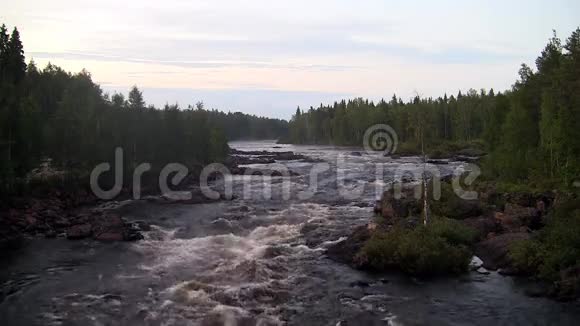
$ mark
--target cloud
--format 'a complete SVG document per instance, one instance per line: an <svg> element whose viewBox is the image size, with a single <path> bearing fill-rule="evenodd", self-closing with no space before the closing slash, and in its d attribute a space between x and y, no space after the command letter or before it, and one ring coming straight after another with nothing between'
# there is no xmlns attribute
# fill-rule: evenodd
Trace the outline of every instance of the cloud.
<svg viewBox="0 0 580 326"><path fill-rule="evenodd" d="M228 68L232 67L249 68L262 68L266 69L273 68L281 68L295 70L310 70L339 71L361 68L355 66L314 64L300 64L280 63L253 61L227 61L223 60L209 61L192 61L168 60L158 59L136 58L99 54L86 53L80 52L26 52L29 56L35 58L77 60L89 60L121 63L125 62L162 65L192 68Z"/></svg>
<svg viewBox="0 0 580 326"><path fill-rule="evenodd" d="M3 6L2 18L8 25L20 27L27 57L34 57L40 65L50 61L72 71L88 68L96 81L107 81L109 87L137 85L158 90L153 93L170 102L183 99L183 94L169 89L219 89L224 91L205 93L221 107L262 108L264 113L276 115L276 106L286 113L295 110L295 104L307 105L311 102L327 102L334 98L328 94L371 96L389 95L395 92L404 96L416 90L430 96L461 89L488 87L504 89L512 83L521 62L531 63L545 44L553 28L565 34L577 27L580 2L571 0L555 0L549 4L539 0L440 1L328 0L255 0L249 1L227 0L152 0L102 1L56 0L50 1L18 0ZM218 101L216 93L225 98L235 98L239 103ZM258 101L254 96L263 96L268 100Z"/></svg>

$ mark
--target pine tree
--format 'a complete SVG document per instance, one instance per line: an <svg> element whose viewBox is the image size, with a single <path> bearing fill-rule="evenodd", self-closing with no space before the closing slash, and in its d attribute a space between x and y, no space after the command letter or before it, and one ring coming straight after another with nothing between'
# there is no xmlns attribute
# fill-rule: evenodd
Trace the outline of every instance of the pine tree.
<svg viewBox="0 0 580 326"><path fill-rule="evenodd" d="M129 93L128 98L128 104L129 108L134 109L140 109L145 107L145 102L142 93L137 87L138 86L133 86Z"/></svg>

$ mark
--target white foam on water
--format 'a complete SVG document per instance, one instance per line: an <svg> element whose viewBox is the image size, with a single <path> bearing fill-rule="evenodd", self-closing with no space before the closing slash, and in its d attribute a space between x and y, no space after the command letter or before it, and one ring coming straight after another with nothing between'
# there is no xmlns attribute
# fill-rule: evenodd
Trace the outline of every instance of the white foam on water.
<svg viewBox="0 0 580 326"><path fill-rule="evenodd" d="M100 204L92 208L91 207L91 211L98 212L109 210L113 210L118 209L124 206L136 201L137 200L131 199L126 199L128 200L118 201L107 201Z"/></svg>
<svg viewBox="0 0 580 326"><path fill-rule="evenodd" d="M155 277L165 277L177 270L187 269L196 279L181 281L160 292L162 300L151 303L149 309L156 312L159 317L178 316L192 320L200 320L215 313L227 323L235 323L241 317L250 317L262 320L265 326L279 323L279 302L283 301L292 277L291 268L288 264L289 260L325 250L321 248L310 248L296 240L300 238L302 228L306 222L315 220L319 223L327 223L331 212L327 204L291 204L288 208L255 217L264 219L269 225L259 226L245 234L225 234L185 239L175 238L177 229L168 230L157 226L152 227L152 231L146 233L146 238L132 245L134 249L150 259L140 266L141 270ZM263 258L272 246L286 248L276 257ZM256 316L255 311L249 312L250 307L263 311ZM164 300L169 303L162 304Z"/></svg>
<svg viewBox="0 0 580 326"><path fill-rule="evenodd" d="M340 237L339 239L335 240L326 241L322 243L322 247L326 247L334 245L342 242L347 240L347 237Z"/></svg>
<svg viewBox="0 0 580 326"><path fill-rule="evenodd" d="M167 241L175 238L175 234L180 230L178 228L172 229L166 229L156 225L150 225L151 231L145 232L143 232L144 239L142 241L146 242L149 241Z"/></svg>
<svg viewBox="0 0 580 326"><path fill-rule="evenodd" d="M388 314L390 315L386 317L382 320L387 322L387 325L392 326L403 326L405 325L401 322L397 321L397 316L392 314Z"/></svg>

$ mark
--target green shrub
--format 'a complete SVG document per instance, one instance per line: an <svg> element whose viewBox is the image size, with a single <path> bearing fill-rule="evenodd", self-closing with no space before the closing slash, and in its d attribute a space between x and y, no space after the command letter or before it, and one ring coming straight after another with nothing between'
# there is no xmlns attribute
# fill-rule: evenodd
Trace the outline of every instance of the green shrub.
<svg viewBox="0 0 580 326"><path fill-rule="evenodd" d="M444 220L436 220L428 226L419 226L414 229L408 229L398 225L386 232L376 232L362 249L359 255L359 260L363 260L371 268L377 270L397 269L413 275L426 275L457 274L467 270L471 257L470 251L466 245L473 241L473 232L467 228L459 226L456 221Z"/></svg>
<svg viewBox="0 0 580 326"><path fill-rule="evenodd" d="M382 270L397 265L397 257L398 245L402 240L403 238L408 237L408 233L409 231L401 227L398 227L388 232L376 232L367 242L359 253L371 268Z"/></svg>
<svg viewBox="0 0 580 326"><path fill-rule="evenodd" d="M406 142L402 143L400 143L397 148L396 154L403 156L408 156L419 155L421 154L421 150L420 146L414 143Z"/></svg>
<svg viewBox="0 0 580 326"><path fill-rule="evenodd" d="M559 279L561 271L576 266L580 265L580 200L571 200L560 204L553 211L548 218L549 222L536 238L529 240L516 243L510 249L510 256L517 268L535 275L540 278L551 281L555 281Z"/></svg>
<svg viewBox="0 0 580 326"><path fill-rule="evenodd" d="M543 259L544 253L542 253L542 247L538 241L532 240L523 240L515 243L511 246L510 251L510 255L514 265L517 269L523 272L530 274L537 274L542 263Z"/></svg>
<svg viewBox="0 0 580 326"><path fill-rule="evenodd" d="M464 245L468 246L474 243L476 239L477 235L477 231L471 228L466 226L462 223L455 220L450 219L446 218L437 218L429 225L430 231L436 235L445 239L449 244L454 245Z"/></svg>
<svg viewBox="0 0 580 326"><path fill-rule="evenodd" d="M451 184L446 182L441 182L441 196L438 200L432 199L430 200L431 204L430 205L432 214L438 216L442 216L454 219L464 219L470 217L481 215L485 208L478 200L471 200L469 201L461 198L455 193ZM463 186L465 190L473 190L473 187L467 187ZM434 193L431 189L429 193ZM429 188L432 189L432 183Z"/></svg>

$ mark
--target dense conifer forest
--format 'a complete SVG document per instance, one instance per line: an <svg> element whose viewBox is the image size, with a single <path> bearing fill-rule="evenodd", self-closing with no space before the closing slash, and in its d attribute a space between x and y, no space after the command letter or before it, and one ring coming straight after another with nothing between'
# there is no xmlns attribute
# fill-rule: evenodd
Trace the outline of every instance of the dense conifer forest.
<svg viewBox="0 0 580 326"><path fill-rule="evenodd" d="M282 120L259 117L241 113L226 113L215 110L205 110L202 102L185 108L175 104L158 108L146 104L142 93L137 87L133 87L126 98L123 94L107 94L93 81L89 72L85 70L72 74L50 63L42 70L32 61L26 65L23 47L17 27L10 34L4 24L0 31L0 158L0 184L3 191L7 191L24 179L29 171L48 159L54 168L86 172L99 163L111 159L117 147L123 147L126 165L131 166L146 162L159 165L171 162L186 164L200 164L223 160L228 150L227 141L237 139L276 139L287 133L287 122Z"/></svg>
<svg viewBox="0 0 580 326"><path fill-rule="evenodd" d="M570 186L580 175L580 29L576 29L564 43L554 34L537 59L535 70L523 63L519 72L519 78L510 90L499 92L492 90L472 90L454 95L445 94L437 98L424 98L417 96L406 103L395 95L389 100L382 100L377 103L360 98L337 102L332 105L304 110L298 108L290 123L290 130L288 142L302 144L328 144L361 146L366 129L375 124L385 123L394 128L401 143L399 149L406 152L420 152L422 142L428 152L436 152L445 147L480 146L490 153L486 162L485 172L493 177L507 181L533 180L547 185Z"/></svg>

